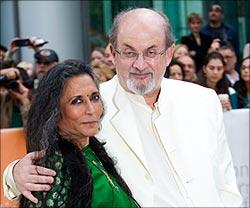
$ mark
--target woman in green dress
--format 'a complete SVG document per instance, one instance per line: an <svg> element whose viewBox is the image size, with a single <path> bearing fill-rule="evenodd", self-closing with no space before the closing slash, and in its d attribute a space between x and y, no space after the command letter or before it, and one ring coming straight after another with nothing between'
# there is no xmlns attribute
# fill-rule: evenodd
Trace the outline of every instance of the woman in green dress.
<svg viewBox="0 0 250 208"><path fill-rule="evenodd" d="M48 72L39 84L36 95L33 100L28 117L27 128L27 142L28 152L39 151L38 159L34 162L38 165L43 165L56 171L56 176L49 192L37 192L33 193L39 201L36 204L22 197L20 201L20 207L140 207L133 198L132 194L125 182L116 170L114 161L110 158L105 150L104 145L94 137L100 127L100 121L104 113L104 106L100 96L98 82L96 77L90 67L79 61L73 60L68 60L57 65Z"/></svg>

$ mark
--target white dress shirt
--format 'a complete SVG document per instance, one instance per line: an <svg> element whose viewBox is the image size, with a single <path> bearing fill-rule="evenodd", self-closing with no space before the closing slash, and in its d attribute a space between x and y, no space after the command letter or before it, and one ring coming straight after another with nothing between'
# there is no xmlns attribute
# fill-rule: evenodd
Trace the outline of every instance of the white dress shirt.
<svg viewBox="0 0 250 208"><path fill-rule="evenodd" d="M136 95L127 93L133 110L134 110L138 131L140 135L141 143L146 159L148 168L153 182L154 190L154 202L155 206L159 207L166 206L167 203L170 206L182 207L187 205L192 206L192 201L186 201L184 197L186 193L181 181L175 171L162 144L162 143L154 123L156 119L160 116L160 111L156 102L154 109L151 109L146 103L143 96Z"/></svg>

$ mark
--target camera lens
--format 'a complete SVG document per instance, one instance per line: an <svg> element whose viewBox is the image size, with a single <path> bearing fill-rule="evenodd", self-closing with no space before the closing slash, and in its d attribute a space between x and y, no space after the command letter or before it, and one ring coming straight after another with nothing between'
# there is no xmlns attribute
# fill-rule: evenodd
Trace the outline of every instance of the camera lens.
<svg viewBox="0 0 250 208"><path fill-rule="evenodd" d="M15 81L17 80L8 80L8 78L6 76L2 75L0 75L0 86L2 86L6 88L6 89L10 89L18 92L19 90L19 86L18 82Z"/></svg>
<svg viewBox="0 0 250 208"><path fill-rule="evenodd" d="M11 80L6 84L6 88L9 89L13 90L14 91L19 92L19 83L14 80Z"/></svg>
<svg viewBox="0 0 250 208"><path fill-rule="evenodd" d="M6 76L2 75L0 75L0 86L3 86L8 80Z"/></svg>

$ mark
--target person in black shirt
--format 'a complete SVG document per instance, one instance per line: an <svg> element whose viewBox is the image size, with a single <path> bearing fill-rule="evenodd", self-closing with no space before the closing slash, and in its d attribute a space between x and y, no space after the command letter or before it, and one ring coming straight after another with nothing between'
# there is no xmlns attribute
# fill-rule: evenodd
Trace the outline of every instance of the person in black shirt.
<svg viewBox="0 0 250 208"><path fill-rule="evenodd" d="M206 56L208 49L209 49L212 42L212 39L208 36L202 33L201 32L202 18L196 13L191 13L188 18L188 26L191 32L189 36L183 36L181 39L181 43L187 45L188 48L190 52L191 57L194 59L196 65L197 71L197 72L202 68L204 60L205 55Z"/></svg>

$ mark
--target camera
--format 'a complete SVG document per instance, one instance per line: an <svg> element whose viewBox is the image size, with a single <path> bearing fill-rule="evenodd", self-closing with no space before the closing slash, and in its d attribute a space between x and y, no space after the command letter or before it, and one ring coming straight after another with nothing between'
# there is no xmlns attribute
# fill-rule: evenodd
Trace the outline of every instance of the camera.
<svg viewBox="0 0 250 208"><path fill-rule="evenodd" d="M15 79L9 79L4 75L0 75L0 86L2 86L6 88L6 89L10 89L14 91L19 92L19 83L17 81L21 76L22 80L22 84L26 87L30 89L33 87L33 79L29 77L29 76L25 69L24 69L20 67L14 67L18 69L20 73L20 77L16 77Z"/></svg>
<svg viewBox="0 0 250 208"><path fill-rule="evenodd" d="M17 81L16 83L16 78L14 81L13 79L9 80L8 79L6 76L2 75L0 75L0 86L2 86L6 88L7 89L11 89L18 92L19 90L19 85Z"/></svg>
<svg viewBox="0 0 250 208"><path fill-rule="evenodd" d="M18 39L12 42L16 45L16 46L21 47L29 46L31 43L29 39Z"/></svg>
<svg viewBox="0 0 250 208"><path fill-rule="evenodd" d="M41 38L37 38L34 42L31 42L31 40L27 38L23 39L19 38L21 39L17 39L12 42L17 46L20 47L32 46L33 45L37 47L40 47L48 43L49 42Z"/></svg>

